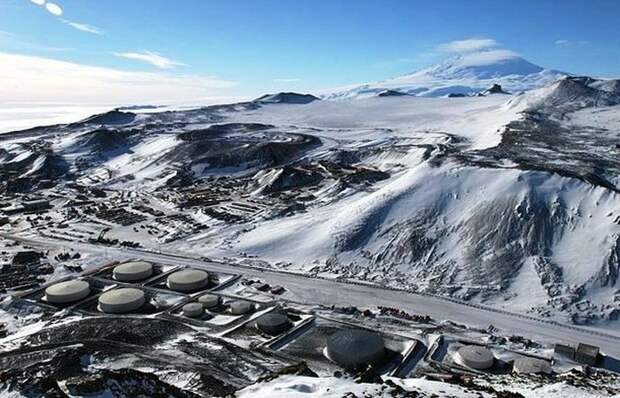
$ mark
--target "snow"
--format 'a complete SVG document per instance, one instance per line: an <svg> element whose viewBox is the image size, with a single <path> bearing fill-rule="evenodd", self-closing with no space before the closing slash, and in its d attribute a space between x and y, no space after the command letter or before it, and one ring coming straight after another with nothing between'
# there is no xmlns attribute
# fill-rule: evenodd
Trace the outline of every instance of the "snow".
<svg viewBox="0 0 620 398"><path fill-rule="evenodd" d="M265 383L258 383L247 387L237 392L236 397L241 398L257 397L286 398L307 397L314 396L339 398L353 394L353 396L393 397L393 387L385 384L379 384L357 383L350 379L330 377L315 378L311 377L286 375ZM498 391L509 391L521 394L526 398L591 398L608 397L611 395L586 387L579 387L561 382L542 384L535 382L512 384L506 382L496 384L484 382ZM496 397L494 393L485 392L448 383L420 378L403 379L389 378L390 381L407 391L419 394L414 396L445 398L451 397L472 398L487 398Z"/></svg>
<svg viewBox="0 0 620 398"><path fill-rule="evenodd" d="M534 263L534 258L528 257L525 261L523 266L520 272L513 280L506 294L510 298L510 308L517 311L526 311L547 300L548 296L541 283L540 277L536 271Z"/></svg>
<svg viewBox="0 0 620 398"><path fill-rule="evenodd" d="M546 384L532 389L531 386L515 387L517 386L507 386L506 389L516 393L520 393L526 398L537 398L541 397L550 398L592 398L609 397L610 395L595 391L585 391L581 388L563 383L553 383L551 384Z"/></svg>
<svg viewBox="0 0 620 398"><path fill-rule="evenodd" d="M257 110L235 115L235 119L248 122L259 120L265 123L285 125L295 124L301 126L336 130L328 133L327 137L339 140L345 139L352 140L379 139L393 136L401 138L411 137L416 133L435 133L448 132L462 136L472 141L472 149L480 149L497 145L501 138L500 130L504 125L517 118L520 110L506 107L507 96L495 96L468 98L432 98L398 97L371 98L354 101L317 101L303 106L282 104L264 107ZM385 129L382 135L378 129ZM321 133L321 138L327 134Z"/></svg>
<svg viewBox="0 0 620 398"><path fill-rule="evenodd" d="M591 126L599 128L607 129L611 126L616 126L620 125L620 105L608 107L592 109L590 108L584 109L573 113L568 116L568 123L584 126Z"/></svg>
<svg viewBox="0 0 620 398"><path fill-rule="evenodd" d="M145 140L132 148L131 152L118 156L103 164L103 168L112 171L115 177L124 176L131 174L139 181L158 176L166 168L167 164L163 163L159 164L154 161L171 149L176 145L177 139L174 135L161 135Z"/></svg>
<svg viewBox="0 0 620 398"><path fill-rule="evenodd" d="M328 397L340 398L344 396L348 393L352 393L356 396L390 397L387 392L381 391L381 385L371 384L357 384L350 380L346 380L335 378L317 378L301 376L281 376L273 381L266 383L252 385L241 390L235 395L239 398L270 397L271 398L287 398L308 397L312 396L330 398Z"/></svg>
<svg viewBox="0 0 620 398"><path fill-rule="evenodd" d="M526 312L539 305L546 305L550 297L542 281L547 275L536 269L533 257L526 257L522 267L499 269L495 263L501 261L502 250L509 250L510 244L497 249L488 245L475 261L467 250L477 244L475 232L465 227L485 218L485 206L503 214L499 223L512 222L505 218L515 217L517 225L527 222L519 219L518 210L494 209L499 204L544 207L567 213L553 226L551 250L544 258L562 271L563 286L587 285L594 289L595 280L620 229L608 215L618 207L618 195L606 189L577 180L543 172L519 170L513 162L504 162L497 168L468 167L451 160L435 167L425 161L423 146L445 144L450 134L465 138L464 151L493 147L500 142L503 126L519 117L530 102L514 102L514 96L494 95L486 97L449 98L391 97L338 101L317 101L304 105L277 104L234 113L229 117L236 122L266 123L319 136L324 145L306 156L316 158L332 149L383 148L378 154L364 158L364 163L390 172L390 179L375 183L371 189L339 191L339 184L326 185L315 192L316 200L305 212L282 218L251 222L243 232L237 227L223 228L187 242L175 242L170 245L176 250L196 252L210 257L224 257L244 253L272 263L292 263L290 269L306 272L335 258L339 261L335 273L344 273L348 264L354 264L349 276L377 278L383 283L408 283L421 287L429 286L444 272L450 273L451 283L455 288L492 290L504 285L508 289L489 301L494 305ZM423 227L425 237L442 236L424 258L413 260L396 252L406 250L408 229L401 226L402 222L414 222L424 216L424 211L436 211L431 224ZM386 263L365 257L363 251L395 256ZM612 290L592 298L600 304L612 301ZM264 171L256 178L273 179L278 170ZM524 246L529 238L525 235L513 245ZM406 151L389 149L392 145L410 146ZM491 231L480 239L491 240L495 234Z"/></svg>

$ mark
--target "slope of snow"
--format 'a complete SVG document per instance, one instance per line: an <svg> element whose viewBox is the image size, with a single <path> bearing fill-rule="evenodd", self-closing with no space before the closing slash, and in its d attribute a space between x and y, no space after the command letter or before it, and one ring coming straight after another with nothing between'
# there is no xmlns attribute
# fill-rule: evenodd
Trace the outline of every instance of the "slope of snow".
<svg viewBox="0 0 620 398"><path fill-rule="evenodd" d="M583 125L606 129L610 128L610 126L616 126L620 125L620 105L596 109L595 110L589 109L585 109L577 111L569 115L569 122L576 125Z"/></svg>
<svg viewBox="0 0 620 398"><path fill-rule="evenodd" d="M480 149L497 145L501 138L501 130L507 123L518 118L521 108L515 107L508 108L504 106L507 100L506 96L496 96L454 99L450 98L420 98L404 96L400 97L370 98L357 101L318 101L302 106L281 104L276 107L267 107L234 115L235 120L251 122L258 120L271 124L294 125L332 130L330 138L339 139L359 140L389 136L406 137L419 132L445 132L458 135L470 140L472 149ZM376 129L385 129L384 133L377 135Z"/></svg>
<svg viewBox="0 0 620 398"><path fill-rule="evenodd" d="M238 392L236 396L240 398L260 397L281 398L299 398L312 396L316 397L339 398L350 396L361 397L383 397L387 398L397 396L394 389L381 384L357 383L350 379L343 379L332 377L319 378L300 376L282 376L270 382L251 385ZM406 389L420 393L422 397L451 397L456 396L466 398L479 398L480 394L473 392L467 392L462 388L444 383L426 381L421 379L412 379Z"/></svg>
<svg viewBox="0 0 620 398"><path fill-rule="evenodd" d="M530 109L556 113L570 113L586 108L601 108L618 105L620 101L620 90L614 90L616 85L620 85L620 80L598 80L587 77L564 77L553 83L541 88L517 95L506 106L510 108ZM613 123L613 120L603 119L607 123ZM609 108L612 112L615 108Z"/></svg>
<svg viewBox="0 0 620 398"><path fill-rule="evenodd" d="M389 172L390 179L375 183L370 190L350 191L342 197L334 198L335 185L315 192L316 200L306 211L287 217L254 222L241 234L238 229L224 230L218 235L235 237L225 245L214 233L207 239L175 244L180 250L189 250L212 256L229 256L231 252L246 253L274 263L292 263L294 268L307 272L325 272L387 284L451 292L458 290L464 298L478 291L495 292L479 299L526 312L553 302L564 309L581 298L591 299L593 305L603 307L605 316L611 316L616 282L613 252L620 230L616 222L619 194L582 181L543 171L522 170L509 160L500 161L493 167L478 167L451 160L437 165L426 158L442 157L441 147L451 145L452 135L465 140L460 144L464 153L493 147L500 142L504 125L523 116L519 113L530 105L524 102L506 104L507 96L493 96L454 99L409 97L373 98L350 101L319 101L301 106L280 104L232 114L235 121L268 123L284 128L307 130L320 137L324 144L312 156L337 148L352 150L366 146L380 149L377 154L364 159L365 163ZM561 312L553 311L548 314L566 320Z"/></svg>
<svg viewBox="0 0 620 398"><path fill-rule="evenodd" d="M490 50L477 53L465 54L455 58L410 74L379 82L344 88L324 95L324 99L362 98L376 95L385 90L392 90L412 95L436 97L451 94L472 94L485 89L495 84L500 84L505 91L516 92L541 87L567 75L564 73L543 68L529 62L509 51L503 50Z"/></svg>
<svg viewBox="0 0 620 398"><path fill-rule="evenodd" d="M394 387L383 384L357 383L350 379L330 377L317 378L301 376L292 376L286 375L265 383L260 383L249 386L237 392L236 397L241 398L259 397L282 398L297 398L313 396L330 398L353 397L389 397L402 396L403 392L397 391ZM520 394L525 398L599 398L613 396L588 385L574 386L564 382L546 383L542 384L538 381L531 381L512 384L504 382L500 382L496 384L488 383L497 393L501 391L509 391ZM447 398L451 397L472 398L488 398L500 396L494 392L489 392L447 383L420 378L404 379L391 378L390 381L412 396L420 397Z"/></svg>

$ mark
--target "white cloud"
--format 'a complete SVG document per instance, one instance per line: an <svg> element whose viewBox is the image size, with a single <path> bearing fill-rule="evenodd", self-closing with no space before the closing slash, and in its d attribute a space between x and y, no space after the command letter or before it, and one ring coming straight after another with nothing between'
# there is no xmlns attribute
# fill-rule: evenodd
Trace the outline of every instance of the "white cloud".
<svg viewBox="0 0 620 398"><path fill-rule="evenodd" d="M569 46L578 45L580 46L587 45L591 44L591 42L587 40L579 40L575 41L571 40L561 39L555 41L555 44L559 46Z"/></svg>
<svg viewBox="0 0 620 398"><path fill-rule="evenodd" d="M437 49L442 52L453 53L460 53L475 52L489 49L494 48L499 46L499 44L496 40L487 38L468 38L470 39L459 40L446 43L439 45Z"/></svg>
<svg viewBox="0 0 620 398"><path fill-rule="evenodd" d="M492 65L502 61L512 59L520 56L513 51L504 49L490 49L484 51L474 52L463 54L460 58L460 65L467 66Z"/></svg>
<svg viewBox="0 0 620 398"><path fill-rule="evenodd" d="M31 2L37 5L41 6L45 4L45 0L31 0Z"/></svg>
<svg viewBox="0 0 620 398"><path fill-rule="evenodd" d="M62 8L58 5L54 3L49 3L49 2L45 4L46 9L52 14L56 16L60 16L64 13L63 12Z"/></svg>
<svg viewBox="0 0 620 398"><path fill-rule="evenodd" d="M212 103L214 97L223 102L227 98L239 98L233 90L238 83L210 76L173 74L161 72L138 72L91 66L45 58L0 52L0 75L5 83L0 94L0 104L14 102L36 102L69 103L85 105L117 105L141 103L159 103L186 102L191 99Z"/></svg>
<svg viewBox="0 0 620 398"><path fill-rule="evenodd" d="M301 79L297 78L277 78L272 80L275 82L280 83L292 83L301 81Z"/></svg>
<svg viewBox="0 0 620 398"><path fill-rule="evenodd" d="M62 22L69 26L81 31L86 32L97 35L103 35L104 33L101 29L92 25L80 23L64 19L61 19Z"/></svg>
<svg viewBox="0 0 620 398"><path fill-rule="evenodd" d="M136 52L114 53L115 56L119 57L133 60L137 60L149 63L161 69L170 69L179 66L184 66L185 64L173 60L160 55L154 52L148 51L143 51L141 52Z"/></svg>

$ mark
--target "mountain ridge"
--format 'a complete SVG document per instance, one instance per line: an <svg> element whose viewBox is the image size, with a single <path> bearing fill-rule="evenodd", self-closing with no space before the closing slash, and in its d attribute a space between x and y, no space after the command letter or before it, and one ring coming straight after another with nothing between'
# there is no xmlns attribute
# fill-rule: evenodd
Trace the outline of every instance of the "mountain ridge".
<svg viewBox="0 0 620 398"><path fill-rule="evenodd" d="M463 54L408 74L377 82L351 86L325 94L322 99L336 100L354 98L363 98L376 96L381 92L389 90L411 95L431 97L437 97L457 94L470 95L481 91L495 84L499 84L510 92L526 91L544 86L570 74L565 72L541 67L528 61L514 53L506 50L489 50L475 53Z"/></svg>

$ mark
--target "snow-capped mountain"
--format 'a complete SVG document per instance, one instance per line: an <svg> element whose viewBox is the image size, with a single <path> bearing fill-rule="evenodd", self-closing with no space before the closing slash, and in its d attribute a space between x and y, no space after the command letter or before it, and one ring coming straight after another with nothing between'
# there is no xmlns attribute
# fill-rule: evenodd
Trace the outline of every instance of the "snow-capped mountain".
<svg viewBox="0 0 620 398"><path fill-rule="evenodd" d="M379 82L344 88L324 95L324 99L361 98L375 96L387 90L411 95L433 97L461 94L466 95L477 93L495 84L501 85L504 90L511 92L523 91L541 87L568 75L562 72L541 67L530 62L507 50L489 50L482 52L463 54L443 62L410 74Z"/></svg>

